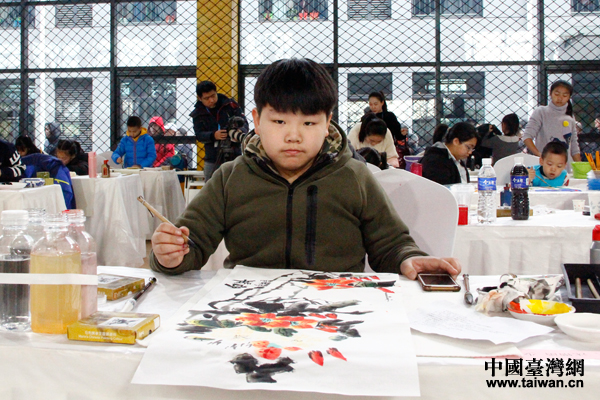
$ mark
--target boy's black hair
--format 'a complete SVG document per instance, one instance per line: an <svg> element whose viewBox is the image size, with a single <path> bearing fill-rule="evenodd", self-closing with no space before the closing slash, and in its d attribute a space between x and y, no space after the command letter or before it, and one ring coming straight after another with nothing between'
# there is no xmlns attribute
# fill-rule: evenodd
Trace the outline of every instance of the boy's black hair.
<svg viewBox="0 0 600 400"><path fill-rule="evenodd" d="M142 121L140 117L134 116L130 116L127 121L127 126L130 127L141 127L142 125Z"/></svg>
<svg viewBox="0 0 600 400"><path fill-rule="evenodd" d="M385 100L385 94L381 91L376 91L370 93L368 98L374 97L378 99L379 101L383 103L382 110L383 112L387 112L387 103Z"/></svg>
<svg viewBox="0 0 600 400"><path fill-rule="evenodd" d="M213 82L209 81L203 81L199 83L198 83L196 88L196 92L198 97L202 97L202 93L207 93L213 91L217 91L216 86Z"/></svg>
<svg viewBox="0 0 600 400"><path fill-rule="evenodd" d="M450 128L447 132L445 136L445 144L451 144L454 138L458 138L459 142L462 143L471 139L476 138L479 142L480 136L475 127L471 123L465 122L458 122Z"/></svg>
<svg viewBox="0 0 600 400"><path fill-rule="evenodd" d="M506 125L508 129L508 133L505 134L505 136L515 136L518 134L519 130L520 122L518 116L514 113L510 113L512 114L505 115L502 120L502 122Z"/></svg>
<svg viewBox="0 0 600 400"><path fill-rule="evenodd" d="M387 128L386 122L377 117L375 113L370 112L365 114L361 118L361 127L358 135L358 139L361 143L365 141L366 137L373 135L376 135L384 137L386 136Z"/></svg>
<svg viewBox="0 0 600 400"><path fill-rule="evenodd" d="M374 165L381 169L388 169L389 167L387 163L387 152L380 152L373 148L369 147L364 147L357 150L357 153L361 155L365 160L366 162Z"/></svg>
<svg viewBox="0 0 600 400"><path fill-rule="evenodd" d="M259 116L266 105L270 106L278 112L299 112L305 115L314 115L323 112L329 117L337 103L337 89L331 77L324 67L309 59L299 59L292 58L277 61L268 66L258 77L254 92L254 98Z"/></svg>
<svg viewBox="0 0 600 400"><path fill-rule="evenodd" d="M563 155L565 158L565 162L568 161L568 157L567 148L564 144L558 141L553 141L546 144L542 151L541 156L543 159L548 155L546 154L550 153L558 155Z"/></svg>

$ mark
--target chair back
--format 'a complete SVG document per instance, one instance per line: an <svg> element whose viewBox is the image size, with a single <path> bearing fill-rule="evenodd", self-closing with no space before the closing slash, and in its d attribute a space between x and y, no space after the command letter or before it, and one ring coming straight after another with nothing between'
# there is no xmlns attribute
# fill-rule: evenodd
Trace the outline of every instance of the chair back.
<svg viewBox="0 0 600 400"><path fill-rule="evenodd" d="M373 173L375 173L381 171L381 169L375 165L374 165L370 163L366 163L367 168Z"/></svg>
<svg viewBox="0 0 600 400"><path fill-rule="evenodd" d="M117 169L122 167L111 159L113 152L111 151L107 151L102 153L97 154L96 159L96 161L97 171L101 171L102 165L106 159L107 160L109 161L108 163L111 168Z"/></svg>
<svg viewBox="0 0 600 400"><path fill-rule="evenodd" d="M421 249L430 255L440 257L448 257L452 256L458 220L458 205L452 193L446 187L422 177L404 170L396 169L388 169L374 174L393 204L396 211L409 229L410 234Z"/></svg>
<svg viewBox="0 0 600 400"><path fill-rule="evenodd" d="M539 157L528 154L521 153L517 153L500 159L495 163L494 168L497 178L497 186L503 186L506 184L510 184L510 172L514 165L514 159L517 157L522 157L524 165L528 167L539 165Z"/></svg>

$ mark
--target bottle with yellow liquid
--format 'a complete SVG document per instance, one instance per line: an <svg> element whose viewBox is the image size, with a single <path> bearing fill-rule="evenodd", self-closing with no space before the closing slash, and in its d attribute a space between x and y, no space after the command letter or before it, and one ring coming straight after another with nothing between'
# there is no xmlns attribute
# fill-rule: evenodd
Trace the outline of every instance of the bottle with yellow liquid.
<svg viewBox="0 0 600 400"><path fill-rule="evenodd" d="M56 284L40 285L31 285L30 296L31 330L36 333L67 334L67 326L79 320L81 313L81 285L66 285ZM30 273L55 274L74 273L81 274L81 254L80 247L72 238L68 237L68 223L64 215L58 214L56 215L47 215L44 224L44 237L36 242L31 253Z"/></svg>

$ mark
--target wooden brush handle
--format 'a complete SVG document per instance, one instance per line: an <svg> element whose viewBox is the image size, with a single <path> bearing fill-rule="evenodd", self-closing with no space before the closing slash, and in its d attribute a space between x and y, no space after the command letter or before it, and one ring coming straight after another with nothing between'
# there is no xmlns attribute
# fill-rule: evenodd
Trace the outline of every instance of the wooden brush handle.
<svg viewBox="0 0 600 400"><path fill-rule="evenodd" d="M145 200L142 196L140 196L136 199L143 205L156 217L161 221L176 227L174 224L161 214L152 206L148 203ZM182 232L182 236L184 240L185 243L188 243L189 239L189 237Z"/></svg>

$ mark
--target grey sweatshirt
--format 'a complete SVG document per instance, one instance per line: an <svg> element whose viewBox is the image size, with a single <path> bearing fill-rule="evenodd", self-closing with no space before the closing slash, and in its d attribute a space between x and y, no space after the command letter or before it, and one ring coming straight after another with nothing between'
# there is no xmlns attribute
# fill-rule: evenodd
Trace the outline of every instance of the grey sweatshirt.
<svg viewBox="0 0 600 400"><path fill-rule="evenodd" d="M546 144L552 141L557 140L567 145L572 156L580 153L575 126L575 122L574 118L566 114L567 105L558 107L550 101L549 105L537 107L533 112L525 129L524 128L523 141L528 138L533 140L537 148L541 153ZM566 142L564 135L571 132L570 143ZM568 121L570 126L566 127L563 126L563 121Z"/></svg>

